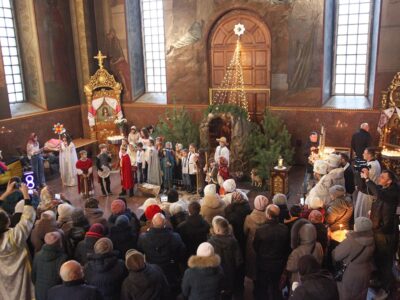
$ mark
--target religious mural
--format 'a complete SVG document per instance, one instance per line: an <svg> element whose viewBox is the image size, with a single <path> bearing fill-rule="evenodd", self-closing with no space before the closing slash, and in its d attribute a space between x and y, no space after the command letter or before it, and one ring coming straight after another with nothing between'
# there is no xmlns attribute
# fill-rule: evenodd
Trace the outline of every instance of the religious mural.
<svg viewBox="0 0 400 300"><path fill-rule="evenodd" d="M105 64L107 68L123 86L122 95L122 101L132 101L131 73L128 58L129 57L126 27L126 10L124 0L114 0L112 1L98 1L99 5L95 5L95 19L97 30L98 47L107 57Z"/></svg>
<svg viewBox="0 0 400 300"><path fill-rule="evenodd" d="M67 106L74 102L79 103L79 99L77 83L73 40L70 15L69 1L51 0L38 0L34 2L41 60L48 108L57 108Z"/></svg>

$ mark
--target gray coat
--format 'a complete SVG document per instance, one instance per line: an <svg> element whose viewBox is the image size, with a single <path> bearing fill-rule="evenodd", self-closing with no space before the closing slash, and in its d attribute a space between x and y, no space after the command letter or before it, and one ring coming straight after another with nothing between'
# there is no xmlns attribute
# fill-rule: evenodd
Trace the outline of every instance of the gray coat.
<svg viewBox="0 0 400 300"><path fill-rule="evenodd" d="M341 282L338 282L339 295L341 300L362 300L366 299L370 279L372 270L373 254L375 246L372 231L364 232L352 232L347 233L347 238L335 248L332 254L334 261L343 261L348 265ZM353 262L349 263L361 250L363 246L367 247L364 250Z"/></svg>

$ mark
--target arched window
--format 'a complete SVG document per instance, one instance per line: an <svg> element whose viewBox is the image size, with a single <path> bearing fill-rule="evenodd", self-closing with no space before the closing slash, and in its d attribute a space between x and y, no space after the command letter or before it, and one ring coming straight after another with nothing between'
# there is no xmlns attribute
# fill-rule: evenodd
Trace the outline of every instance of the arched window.
<svg viewBox="0 0 400 300"><path fill-rule="evenodd" d="M159 93L166 93L166 78L165 55L165 40L164 27L163 4L162 0L141 0L142 16L142 26L144 51L145 67L146 91L150 93L154 92Z"/></svg>
<svg viewBox="0 0 400 300"><path fill-rule="evenodd" d="M10 0L2 0L0 3L0 41L2 56L3 58L4 70L7 87L9 103L12 104L26 101L25 100L21 62L19 54L18 44L16 35L17 35L13 8Z"/></svg>

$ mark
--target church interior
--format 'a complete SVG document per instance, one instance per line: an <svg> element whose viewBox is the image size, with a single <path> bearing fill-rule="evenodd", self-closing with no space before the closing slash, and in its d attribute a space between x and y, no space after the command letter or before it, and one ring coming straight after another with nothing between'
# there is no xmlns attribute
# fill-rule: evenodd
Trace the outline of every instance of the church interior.
<svg viewBox="0 0 400 300"><path fill-rule="evenodd" d="M89 299L400 299L400 17L400 0L0 0L0 258L0 299ZM57 254L57 262L46 260L50 250Z"/></svg>

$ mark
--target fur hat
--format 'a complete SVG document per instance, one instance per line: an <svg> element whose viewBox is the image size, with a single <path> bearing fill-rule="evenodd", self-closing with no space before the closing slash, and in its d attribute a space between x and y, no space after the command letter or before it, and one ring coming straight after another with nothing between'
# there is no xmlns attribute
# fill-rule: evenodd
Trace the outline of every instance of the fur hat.
<svg viewBox="0 0 400 300"><path fill-rule="evenodd" d="M346 193L346 191L344 187L340 185L335 185L329 188L329 194L333 196L335 199L341 197L343 197Z"/></svg>
<svg viewBox="0 0 400 300"><path fill-rule="evenodd" d="M108 238L107 237L103 237L96 241L96 242L94 246L94 250L95 254L102 254L109 253L113 251L113 245L112 241Z"/></svg>
<svg viewBox="0 0 400 300"><path fill-rule="evenodd" d="M161 208L157 205L154 204L147 207L144 213L147 220L150 221L153 219L154 215L161 212Z"/></svg>
<svg viewBox="0 0 400 300"><path fill-rule="evenodd" d="M287 205L287 199L286 195L281 193L278 193L274 195L272 199L273 204L278 205Z"/></svg>
<svg viewBox="0 0 400 300"><path fill-rule="evenodd" d="M334 169L339 167L340 165L341 160L341 156L333 153L331 153L325 160L329 166L329 169Z"/></svg>
<svg viewBox="0 0 400 300"><path fill-rule="evenodd" d="M313 171L313 172L318 174L325 175L328 173L328 163L325 161L321 160L317 160L314 162Z"/></svg>
<svg viewBox="0 0 400 300"><path fill-rule="evenodd" d="M179 203L177 202L170 204L169 211L172 216L173 216L180 212L183 212L184 210L183 206Z"/></svg>
<svg viewBox="0 0 400 300"><path fill-rule="evenodd" d="M223 182L223 187L226 193L231 193L235 191L236 189L236 183L234 179L228 179Z"/></svg>
<svg viewBox="0 0 400 300"><path fill-rule="evenodd" d="M309 221L314 224L318 224L323 222L323 217L321 212L317 210L312 210L309 215L308 218Z"/></svg>
<svg viewBox="0 0 400 300"><path fill-rule="evenodd" d="M145 268L145 260L144 255L140 252L134 249L131 249L127 251L125 255L125 264L128 270L133 271L139 271Z"/></svg>
<svg viewBox="0 0 400 300"><path fill-rule="evenodd" d="M324 201L318 197L313 197L308 200L308 205L310 209L315 209L322 208L324 205Z"/></svg>
<svg viewBox="0 0 400 300"><path fill-rule="evenodd" d="M73 217L72 216L73 211L74 213L75 208L71 205L67 203L63 203L58 206L57 210L59 217L59 218L64 219Z"/></svg>
<svg viewBox="0 0 400 300"><path fill-rule="evenodd" d="M204 242L200 244L197 249L196 255L199 256L203 257L207 257L211 256L215 254L214 249L214 248L211 244L207 242Z"/></svg>
<svg viewBox="0 0 400 300"><path fill-rule="evenodd" d="M126 205L124 201L119 199L115 199L117 200L112 201L111 206L111 210L112 214L117 215L122 214L126 209Z"/></svg>
<svg viewBox="0 0 400 300"><path fill-rule="evenodd" d="M268 198L262 195L258 195L255 199L254 201L254 205L255 209L260 211L264 211L267 206L269 203L269 202Z"/></svg>
<svg viewBox="0 0 400 300"><path fill-rule="evenodd" d="M14 213L23 213L24 208L25 204L25 200L21 200L16 204Z"/></svg>
<svg viewBox="0 0 400 300"><path fill-rule="evenodd" d="M204 191L204 196L212 196L216 195L216 185L214 184L209 184L205 186Z"/></svg>
<svg viewBox="0 0 400 300"><path fill-rule="evenodd" d="M120 215L116 218L115 225L128 225L129 223L129 219L126 215L122 214L124 215Z"/></svg>
<svg viewBox="0 0 400 300"><path fill-rule="evenodd" d="M370 231L372 228L372 223L370 219L366 217L357 217L354 224L354 231L357 232L361 232Z"/></svg>
<svg viewBox="0 0 400 300"><path fill-rule="evenodd" d="M53 246L53 245L57 245L61 246L61 240L62 236L61 236L60 232L55 231L53 232L49 232L45 234L44 240L45 244Z"/></svg>

